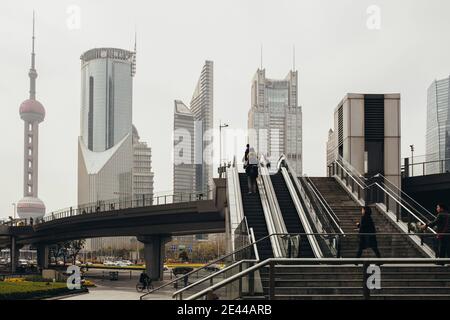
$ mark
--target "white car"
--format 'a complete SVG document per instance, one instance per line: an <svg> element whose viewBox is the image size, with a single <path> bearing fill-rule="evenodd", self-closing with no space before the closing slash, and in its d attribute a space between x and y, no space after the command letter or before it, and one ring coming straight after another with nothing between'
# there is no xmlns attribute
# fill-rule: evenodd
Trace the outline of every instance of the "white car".
<svg viewBox="0 0 450 320"><path fill-rule="evenodd" d="M114 266L117 264L115 262L109 261L104 261L103 264L105 266Z"/></svg>
<svg viewBox="0 0 450 320"><path fill-rule="evenodd" d="M121 267L126 267L130 265L125 261L116 261L115 264L116 266Z"/></svg>
<svg viewBox="0 0 450 320"><path fill-rule="evenodd" d="M19 266L28 266L28 260L24 259L19 259Z"/></svg>
<svg viewBox="0 0 450 320"><path fill-rule="evenodd" d="M127 260L122 260L121 262L126 265L129 266L133 265L133 263L131 261Z"/></svg>

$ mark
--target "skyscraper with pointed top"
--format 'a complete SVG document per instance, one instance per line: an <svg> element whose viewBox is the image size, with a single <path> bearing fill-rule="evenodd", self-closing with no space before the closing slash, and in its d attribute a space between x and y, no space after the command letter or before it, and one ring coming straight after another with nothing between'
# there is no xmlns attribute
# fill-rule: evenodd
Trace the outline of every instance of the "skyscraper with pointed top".
<svg viewBox="0 0 450 320"><path fill-rule="evenodd" d="M42 218L45 214L45 205L38 197L38 169L39 125L45 118L45 110L42 104L36 100L36 80L38 75L35 66L35 15L33 11L33 25L32 42L31 67L28 74L30 79L30 84L29 99L25 100L20 106L19 112L21 118L24 122L24 155L23 178L23 198L17 204L17 212L20 218L26 219L33 218Z"/></svg>

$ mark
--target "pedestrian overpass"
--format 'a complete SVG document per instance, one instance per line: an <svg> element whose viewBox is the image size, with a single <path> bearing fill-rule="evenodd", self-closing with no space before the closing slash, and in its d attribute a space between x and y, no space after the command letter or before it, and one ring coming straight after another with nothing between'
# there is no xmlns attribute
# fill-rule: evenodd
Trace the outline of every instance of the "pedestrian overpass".
<svg viewBox="0 0 450 320"><path fill-rule="evenodd" d="M329 177L298 176L290 166L288 160L283 155L275 166L269 166L265 159L261 159L256 194L249 194L246 174L239 171L236 161L226 171L224 178L214 180L215 186L210 194L191 196L183 199L159 200L150 204L143 200L135 203L105 203L66 209L49 215L32 226L1 226L0 233L14 252L22 245L31 244L37 247L39 264L43 268L48 260L48 246L54 242L72 239L112 236L136 236L144 243L147 272L156 280L162 279L164 244L173 235L226 232L227 254L208 264L174 280L162 284L141 298L150 299L153 292L184 282L185 277L200 275L213 264L224 263L226 267L216 272L200 276L186 287L174 291L173 298L199 299L216 297L231 299L261 298L270 299L327 299L342 298L355 299L371 297L380 299L399 298L450 298L450 273L447 267L436 267L434 247L435 231L429 228L425 233L418 233L414 226L420 223L427 223L434 219L434 215L381 175L375 180L367 180L342 158L337 159L329 166ZM367 205L372 208L382 260L376 259L369 250L361 259L355 259L360 236L355 229L361 215L360 208ZM381 271L386 280L378 291L367 288L365 284L366 271L371 264L383 264Z"/></svg>

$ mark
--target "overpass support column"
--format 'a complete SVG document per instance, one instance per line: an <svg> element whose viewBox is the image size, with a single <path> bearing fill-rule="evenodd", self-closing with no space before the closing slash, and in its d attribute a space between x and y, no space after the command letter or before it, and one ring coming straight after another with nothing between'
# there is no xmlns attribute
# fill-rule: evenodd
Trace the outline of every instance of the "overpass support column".
<svg viewBox="0 0 450 320"><path fill-rule="evenodd" d="M16 238L14 237L15 236L11 237L10 256L10 259L11 273L17 273L18 264L20 255L20 248L17 244L16 242Z"/></svg>
<svg viewBox="0 0 450 320"><path fill-rule="evenodd" d="M146 272L152 280L159 281L163 281L163 267L165 252L165 244L170 241L170 237L166 236L158 235L152 236L141 236L137 239L144 244L144 256L146 267Z"/></svg>
<svg viewBox="0 0 450 320"><path fill-rule="evenodd" d="M36 245L37 253L37 263L40 270L47 269L48 269L49 263L49 249L48 245L44 244L38 244Z"/></svg>

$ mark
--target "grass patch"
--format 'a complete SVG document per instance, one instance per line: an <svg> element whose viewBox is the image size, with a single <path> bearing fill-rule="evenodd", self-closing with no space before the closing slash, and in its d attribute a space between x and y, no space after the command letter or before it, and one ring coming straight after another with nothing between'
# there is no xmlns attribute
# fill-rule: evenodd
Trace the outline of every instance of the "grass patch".
<svg viewBox="0 0 450 320"><path fill-rule="evenodd" d="M55 296L66 294L73 292L73 290L68 290L66 283L56 282L33 282L24 281L20 282L0 282L0 300L15 300L36 299L40 299ZM78 292L82 292L82 290L78 290Z"/></svg>

